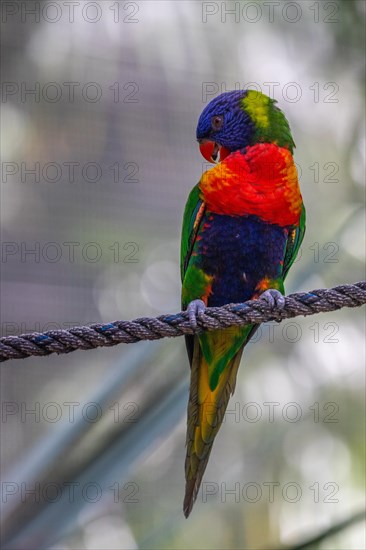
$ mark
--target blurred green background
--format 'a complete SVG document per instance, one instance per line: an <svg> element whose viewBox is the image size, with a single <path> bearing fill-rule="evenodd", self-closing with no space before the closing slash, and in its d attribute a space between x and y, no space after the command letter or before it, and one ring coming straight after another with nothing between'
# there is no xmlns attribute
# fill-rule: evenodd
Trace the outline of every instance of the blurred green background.
<svg viewBox="0 0 366 550"><path fill-rule="evenodd" d="M200 157L195 138L197 118L208 101L222 91L250 87L274 96L288 117L296 144L295 156L308 217L307 230L299 258L288 277L287 292L351 283L365 278L364 167L365 156L364 93L365 2L222 2L162 1L106 2L2 2L2 34L1 329L2 335L175 312L180 310L179 247L181 220L187 195L207 166ZM214 448L194 510L187 522L181 510L184 488L185 427L189 369L182 338L9 363L1 367L2 414L1 439L3 548L13 549L267 549L296 544L360 509L364 502L365 358L363 309L346 310L262 327L244 354L236 389ZM364 525L360 522L315 546L322 549L362 549L365 543Z"/></svg>

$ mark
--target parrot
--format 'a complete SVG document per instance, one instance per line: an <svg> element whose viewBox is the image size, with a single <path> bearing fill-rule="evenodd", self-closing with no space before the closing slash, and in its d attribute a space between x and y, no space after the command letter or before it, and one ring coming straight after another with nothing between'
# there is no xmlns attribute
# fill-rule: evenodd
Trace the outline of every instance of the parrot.
<svg viewBox="0 0 366 550"><path fill-rule="evenodd" d="M297 255L305 233L306 214L299 186L297 172L293 157L294 143L287 119L275 100L257 90L248 89L223 92L205 106L198 120L196 135L202 157L215 165L203 173L198 183L189 194L183 217L180 262L182 287L181 300L192 327L197 329L197 323L205 308L256 299L263 299L272 307L284 308L284 280ZM183 507L184 514L187 519L196 499L215 439L223 420L230 396L234 393L238 369L244 348L260 325L249 324L185 335L186 345L191 371L187 419L185 474L186 483Z"/></svg>

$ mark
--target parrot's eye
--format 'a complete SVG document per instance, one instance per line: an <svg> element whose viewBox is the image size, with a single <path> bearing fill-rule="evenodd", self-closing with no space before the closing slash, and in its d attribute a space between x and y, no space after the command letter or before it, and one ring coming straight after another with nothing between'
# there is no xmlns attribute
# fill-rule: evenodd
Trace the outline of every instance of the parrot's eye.
<svg viewBox="0 0 366 550"><path fill-rule="evenodd" d="M212 117L211 121L212 127L214 130L218 130L222 127L224 120L223 116L219 115L216 115Z"/></svg>

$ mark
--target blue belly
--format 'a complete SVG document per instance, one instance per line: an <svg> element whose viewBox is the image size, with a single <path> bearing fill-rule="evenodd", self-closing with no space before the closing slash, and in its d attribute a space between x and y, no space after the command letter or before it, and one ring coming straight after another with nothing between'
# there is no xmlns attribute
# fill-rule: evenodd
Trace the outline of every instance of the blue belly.
<svg viewBox="0 0 366 550"><path fill-rule="evenodd" d="M194 249L197 254L195 264L213 277L212 293L209 298L208 305L213 306L218 306L231 302L241 302L251 299L259 282L264 278L277 279L281 277L288 232L286 228L264 222L254 216L238 217L206 213L204 221L199 233L201 238L196 241Z"/></svg>

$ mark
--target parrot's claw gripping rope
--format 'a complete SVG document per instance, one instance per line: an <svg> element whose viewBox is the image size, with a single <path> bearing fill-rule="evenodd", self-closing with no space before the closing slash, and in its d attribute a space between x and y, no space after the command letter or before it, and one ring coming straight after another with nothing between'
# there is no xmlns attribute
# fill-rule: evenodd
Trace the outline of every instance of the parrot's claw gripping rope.
<svg viewBox="0 0 366 550"><path fill-rule="evenodd" d="M285 298L278 290L274 289L268 289L259 296L259 299L266 301L271 308L278 307L278 309L283 310L285 306Z"/></svg>
<svg viewBox="0 0 366 550"><path fill-rule="evenodd" d="M206 306L202 300L198 299L194 300L188 304L187 310L189 319L189 321L193 329L197 329L197 321L204 312L206 308Z"/></svg>

